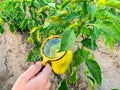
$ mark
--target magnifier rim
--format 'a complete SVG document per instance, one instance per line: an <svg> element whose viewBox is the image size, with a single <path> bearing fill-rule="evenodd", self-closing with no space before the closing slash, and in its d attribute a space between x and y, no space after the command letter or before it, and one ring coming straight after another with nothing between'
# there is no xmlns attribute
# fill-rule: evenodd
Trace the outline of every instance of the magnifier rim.
<svg viewBox="0 0 120 90"><path fill-rule="evenodd" d="M55 61L61 59L63 57L65 57L63 56L67 53L66 52L65 50L64 53L60 55L60 57L51 58L47 57L44 53L44 46L46 43L47 42L50 40L54 39L52 38L57 38L61 39L60 36L55 35L55 36L48 37L47 40L46 38L44 42L43 40L43 42L40 49L41 54L43 57L44 58L48 59L50 61Z"/></svg>

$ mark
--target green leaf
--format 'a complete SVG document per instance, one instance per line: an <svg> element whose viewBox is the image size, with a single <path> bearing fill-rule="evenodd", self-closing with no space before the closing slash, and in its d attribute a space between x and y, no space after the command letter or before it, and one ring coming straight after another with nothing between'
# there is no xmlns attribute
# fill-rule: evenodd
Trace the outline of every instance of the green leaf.
<svg viewBox="0 0 120 90"><path fill-rule="evenodd" d="M32 6L38 9L39 7L40 6L38 1L34 0L32 3Z"/></svg>
<svg viewBox="0 0 120 90"><path fill-rule="evenodd" d="M44 0L48 3L55 1L53 0Z"/></svg>
<svg viewBox="0 0 120 90"><path fill-rule="evenodd" d="M96 10L96 6L94 5L90 6L89 5L87 9L91 19L93 20L95 15Z"/></svg>
<svg viewBox="0 0 120 90"><path fill-rule="evenodd" d="M120 31L118 27L117 29L117 25L113 25L115 24L108 22L104 22L99 25L99 26L101 30L99 30L107 36L110 36L114 38L116 41L120 43Z"/></svg>
<svg viewBox="0 0 120 90"><path fill-rule="evenodd" d="M91 30L87 27L85 26L84 25L80 31L81 32L83 36L88 37L91 35Z"/></svg>
<svg viewBox="0 0 120 90"><path fill-rule="evenodd" d="M88 76L87 77L88 82L90 89L91 90L95 90L94 87L95 89L94 84L95 84L94 79Z"/></svg>
<svg viewBox="0 0 120 90"><path fill-rule="evenodd" d="M70 3L70 0L64 0L63 5L62 3L61 8L65 8L67 5L68 4Z"/></svg>
<svg viewBox="0 0 120 90"><path fill-rule="evenodd" d="M53 24L59 24L63 23L64 19L61 17L57 16L53 16L49 18L51 19L49 21Z"/></svg>
<svg viewBox="0 0 120 90"><path fill-rule="evenodd" d="M110 49L113 50L114 50L114 48L115 40L112 38L109 39Z"/></svg>
<svg viewBox="0 0 120 90"><path fill-rule="evenodd" d="M30 62L34 62L38 61L41 57L40 50L40 46L35 46L31 51L28 56L26 61Z"/></svg>
<svg viewBox="0 0 120 90"><path fill-rule="evenodd" d="M88 13L87 8L87 2L85 2L87 1L83 2L82 9L82 16L85 17L86 17L87 13Z"/></svg>
<svg viewBox="0 0 120 90"><path fill-rule="evenodd" d="M25 2L24 1L22 5L23 5L24 12L26 13L27 9L27 3Z"/></svg>
<svg viewBox="0 0 120 90"><path fill-rule="evenodd" d="M113 37L103 34L104 42L105 48L108 43L110 45L110 49L113 50L114 50L114 47L115 41Z"/></svg>
<svg viewBox="0 0 120 90"><path fill-rule="evenodd" d="M41 13L45 11L50 9L50 7L48 6L45 6L41 7L38 11L38 13Z"/></svg>
<svg viewBox="0 0 120 90"><path fill-rule="evenodd" d="M74 45L76 37L74 31L75 30L68 29L64 31L62 35L61 44L59 52L60 51L65 51L69 49Z"/></svg>
<svg viewBox="0 0 120 90"><path fill-rule="evenodd" d="M21 30L22 32L25 28L26 30L26 25L28 22L28 21L25 17L21 22L19 27Z"/></svg>
<svg viewBox="0 0 120 90"><path fill-rule="evenodd" d="M0 23L0 34L3 34L4 33L4 29L2 25Z"/></svg>
<svg viewBox="0 0 120 90"><path fill-rule="evenodd" d="M101 34L99 30L95 27L94 28L94 29L92 33L91 34L91 46L92 50L96 50L97 47L96 42L98 38L99 38Z"/></svg>
<svg viewBox="0 0 120 90"><path fill-rule="evenodd" d="M120 89L114 88L115 89L110 89L113 90L120 90Z"/></svg>
<svg viewBox="0 0 120 90"><path fill-rule="evenodd" d="M74 67L74 69L71 74L70 77L70 82L72 83L76 83L77 79L77 73L76 75L77 71L77 67Z"/></svg>
<svg viewBox="0 0 120 90"><path fill-rule="evenodd" d="M63 79L58 86L58 90L68 90L68 87L66 79Z"/></svg>
<svg viewBox="0 0 120 90"><path fill-rule="evenodd" d="M97 48L97 44L93 41L90 39L87 38L83 39L81 43L86 47L92 50L96 50Z"/></svg>
<svg viewBox="0 0 120 90"><path fill-rule="evenodd" d="M15 31L15 25L13 24L9 24L9 28L12 33L16 32Z"/></svg>
<svg viewBox="0 0 120 90"><path fill-rule="evenodd" d="M99 64L94 60L87 59L86 61L86 65L89 71L99 86L101 86L102 78L101 74L101 70Z"/></svg>
<svg viewBox="0 0 120 90"><path fill-rule="evenodd" d="M30 35L27 39L28 42L32 44L34 44L34 41L32 37Z"/></svg>
<svg viewBox="0 0 120 90"><path fill-rule="evenodd" d="M73 64L74 66L78 66L82 63L87 59L89 54L90 54L90 52L85 50L82 48L83 49L78 48L73 55Z"/></svg>
<svg viewBox="0 0 120 90"><path fill-rule="evenodd" d="M29 11L32 18L35 18L35 15L34 8L31 8Z"/></svg>
<svg viewBox="0 0 120 90"><path fill-rule="evenodd" d="M48 3L48 6L55 8L55 5L57 4L53 3Z"/></svg>
<svg viewBox="0 0 120 90"><path fill-rule="evenodd" d="M60 47L60 44L55 44L57 45L53 45L50 49L50 57L56 57L56 55Z"/></svg>
<svg viewBox="0 0 120 90"><path fill-rule="evenodd" d="M89 59L90 59L94 60L95 58L94 53L92 53L89 55Z"/></svg>
<svg viewBox="0 0 120 90"><path fill-rule="evenodd" d="M101 34L99 30L97 29L99 28L94 27L94 29L92 33L91 34L91 39L96 42L96 41L100 36Z"/></svg>
<svg viewBox="0 0 120 90"><path fill-rule="evenodd" d="M67 22L71 20L79 17L80 16L80 12L79 11L77 12L73 12L69 13L67 17L65 18L65 22Z"/></svg>
<svg viewBox="0 0 120 90"><path fill-rule="evenodd" d="M118 0L110 0L106 1L106 4L104 5L108 6L119 9L120 11L120 1Z"/></svg>
<svg viewBox="0 0 120 90"><path fill-rule="evenodd" d="M46 4L45 0L36 0L39 2L40 6L45 6Z"/></svg>

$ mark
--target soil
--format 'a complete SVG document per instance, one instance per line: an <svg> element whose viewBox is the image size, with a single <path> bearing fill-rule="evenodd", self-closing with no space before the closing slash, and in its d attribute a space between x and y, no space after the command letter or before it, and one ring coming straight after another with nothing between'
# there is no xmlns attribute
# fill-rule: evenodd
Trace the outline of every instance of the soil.
<svg viewBox="0 0 120 90"><path fill-rule="evenodd" d="M6 25L5 24L5 29L6 29L5 33L2 35L0 35L0 90L10 90L10 88L11 88L13 84L21 73L25 71L29 65L28 64L30 63L26 63L26 61L25 60L31 48L31 46L27 44L26 40L26 36L28 35L21 35L20 32L18 32L15 34L10 33Z"/></svg>
<svg viewBox="0 0 120 90"><path fill-rule="evenodd" d="M7 25L5 25L5 30L4 34L0 35L0 90L11 90L11 88L20 74L21 74L33 63L28 63L25 61L27 57L28 53L29 53L33 46L29 44L28 45L27 38L28 34L27 33L17 32L14 34L9 31ZM100 65L102 72L103 81L102 79L102 85L99 89L96 84L96 89L94 90L110 90L115 88L116 89L120 89L120 45L115 45L115 51L113 52L108 48L104 48L103 42L101 38L98 42L99 48L99 49L93 52L97 61ZM69 86L70 88L70 90L89 90L88 84L83 74L84 64L80 66L81 73L79 73L78 82L75 87L71 85ZM50 75L51 84L52 82L50 90L57 90L58 84L58 83L60 80L60 76L53 73Z"/></svg>
<svg viewBox="0 0 120 90"><path fill-rule="evenodd" d="M109 47L105 48L103 42L102 44L102 40L99 40L98 43L99 46L97 51L94 52L96 59L100 65L102 70L102 76L103 78L102 83L102 87L98 89L95 90L107 90L116 89L120 90L120 44L115 44L115 46L114 51L110 50Z"/></svg>

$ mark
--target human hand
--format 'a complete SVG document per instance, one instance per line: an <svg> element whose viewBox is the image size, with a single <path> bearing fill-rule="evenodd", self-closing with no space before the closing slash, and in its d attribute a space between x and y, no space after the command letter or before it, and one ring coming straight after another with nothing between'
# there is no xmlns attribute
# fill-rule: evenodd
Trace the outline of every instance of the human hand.
<svg viewBox="0 0 120 90"><path fill-rule="evenodd" d="M50 84L49 77L52 70L51 66L48 64L46 64L46 65L40 73L39 71L41 70L42 66L41 62L39 61L37 62L35 62L37 63L33 65L26 70L18 79L14 85L12 89L13 90L49 90L50 86Z"/></svg>

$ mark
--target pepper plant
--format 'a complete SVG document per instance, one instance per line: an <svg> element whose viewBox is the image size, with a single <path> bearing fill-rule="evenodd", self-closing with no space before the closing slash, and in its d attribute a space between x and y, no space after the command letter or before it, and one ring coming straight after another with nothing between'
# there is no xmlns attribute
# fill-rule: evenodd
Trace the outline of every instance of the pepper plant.
<svg viewBox="0 0 120 90"><path fill-rule="evenodd" d="M85 65L86 69L84 74L86 77L88 81L91 90L95 90L94 89L95 82L98 86L101 86L102 82L101 70L99 65L96 60L95 61L94 54L90 51L98 49L98 46L96 42L100 38L98 37L102 37L104 41L104 46L109 45L112 51L113 49L114 51L114 44L116 43L120 43L120 5L119 7L120 1L118 0L4 0L0 5L0 33L2 34L4 31L4 23L8 24L9 28L9 29L13 34L17 31L24 32L29 32L28 38L28 42L35 45L31 51L28 56L27 61L34 62L41 59L40 50L41 43L48 37L52 35L57 35L61 36L62 40L61 41L60 51L66 51L72 47L76 42L77 40L78 47L76 51L75 51L73 55L73 59L70 65L70 66L64 75L58 87L58 90L68 90L69 84L73 84L77 83L77 79L79 71L79 67L83 62Z"/></svg>

